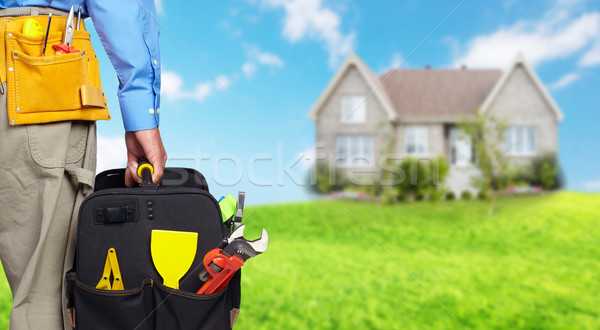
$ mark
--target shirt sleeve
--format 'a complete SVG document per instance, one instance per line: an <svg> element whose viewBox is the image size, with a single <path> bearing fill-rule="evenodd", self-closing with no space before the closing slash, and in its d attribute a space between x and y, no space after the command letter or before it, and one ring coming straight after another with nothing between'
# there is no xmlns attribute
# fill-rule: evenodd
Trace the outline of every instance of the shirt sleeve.
<svg viewBox="0 0 600 330"><path fill-rule="evenodd" d="M159 123L160 87L160 68L159 29L156 20L156 12L153 0L120 1L116 0L86 0L87 9L102 43L116 71L119 81L118 96L124 124L126 131L135 131L155 128Z"/></svg>

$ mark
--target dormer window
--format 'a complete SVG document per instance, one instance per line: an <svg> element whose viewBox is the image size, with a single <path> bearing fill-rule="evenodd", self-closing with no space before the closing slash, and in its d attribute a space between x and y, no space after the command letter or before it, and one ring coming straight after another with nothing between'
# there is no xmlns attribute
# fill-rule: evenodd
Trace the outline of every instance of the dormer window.
<svg viewBox="0 0 600 330"><path fill-rule="evenodd" d="M366 97L363 95L342 95L342 108L341 115L342 113L341 123L364 123L366 118Z"/></svg>

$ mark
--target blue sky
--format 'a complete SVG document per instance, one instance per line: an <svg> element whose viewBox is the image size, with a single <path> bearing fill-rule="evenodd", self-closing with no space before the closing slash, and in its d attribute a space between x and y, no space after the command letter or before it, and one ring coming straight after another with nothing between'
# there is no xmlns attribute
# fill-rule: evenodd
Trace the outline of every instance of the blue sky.
<svg viewBox="0 0 600 330"><path fill-rule="evenodd" d="M272 0L220 1L156 1L161 31L161 49L163 90L161 96L161 132L170 159L167 166L196 167L207 176L213 194L219 196L245 189L249 203L269 203L309 199L303 186L308 161L300 159L303 154L309 154L314 143L315 127L306 115L347 54L353 50L377 74L393 67L420 68L430 64L433 68L467 66L505 69L518 50L524 54L565 115L565 119L560 125L560 160L570 190L600 191L600 156L597 145L600 141L600 4L596 1L575 0L431 1ZM99 169L123 166L125 161L122 123L116 96L117 82L115 74L97 37L92 34L101 62L103 84L114 120L98 123L99 149Z"/></svg>

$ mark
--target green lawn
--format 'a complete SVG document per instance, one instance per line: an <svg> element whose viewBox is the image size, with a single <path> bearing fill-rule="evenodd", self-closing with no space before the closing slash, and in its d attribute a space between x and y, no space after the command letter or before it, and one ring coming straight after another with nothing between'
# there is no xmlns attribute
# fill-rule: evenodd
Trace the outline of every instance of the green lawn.
<svg viewBox="0 0 600 330"><path fill-rule="evenodd" d="M545 196L504 198L499 201L495 215L487 216L487 205L479 201L402 204L391 206L357 202L327 201L254 207L245 211L247 237L257 237L263 225L269 231L271 244L266 253L251 260L244 266L242 310L236 329L361 328L386 329L461 328L459 323L468 328L524 328L528 329L581 328L600 329L600 286L598 282L600 271L600 195L563 192ZM7 299L11 296L5 284L0 283L0 308L4 307L4 314L0 319L0 328L5 328L8 317Z"/></svg>

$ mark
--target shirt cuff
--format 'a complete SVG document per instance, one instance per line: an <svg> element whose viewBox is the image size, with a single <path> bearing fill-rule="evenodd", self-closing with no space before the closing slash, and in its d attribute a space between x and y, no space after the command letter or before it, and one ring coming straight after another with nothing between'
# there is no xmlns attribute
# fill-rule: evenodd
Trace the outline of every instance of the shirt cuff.
<svg viewBox="0 0 600 330"><path fill-rule="evenodd" d="M120 95L119 99L125 131L135 131L153 129L159 125L159 108L154 105L158 105L158 101L154 94L147 94L143 95L134 96L130 95Z"/></svg>

